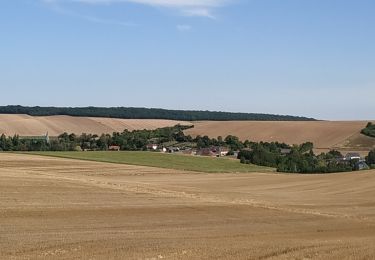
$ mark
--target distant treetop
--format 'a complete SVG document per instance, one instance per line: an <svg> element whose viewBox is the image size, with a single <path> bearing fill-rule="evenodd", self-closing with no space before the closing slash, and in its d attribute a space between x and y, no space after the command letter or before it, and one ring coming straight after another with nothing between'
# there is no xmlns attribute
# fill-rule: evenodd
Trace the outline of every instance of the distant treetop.
<svg viewBox="0 0 375 260"><path fill-rule="evenodd" d="M286 115L263 114L255 113L235 113L229 112L207 111L172 110L156 108L115 107L38 107L40 106L32 107L21 106L15 105L9 106L0 106L0 114L26 114L32 116L41 116L64 115L71 116L94 117L116 118L127 119L163 119L189 121L211 120L212 121L264 121L316 121L312 118Z"/></svg>
<svg viewBox="0 0 375 260"><path fill-rule="evenodd" d="M362 129L361 133L367 136L371 137L375 137L375 124L374 124L371 122L369 122L366 126L366 128Z"/></svg>

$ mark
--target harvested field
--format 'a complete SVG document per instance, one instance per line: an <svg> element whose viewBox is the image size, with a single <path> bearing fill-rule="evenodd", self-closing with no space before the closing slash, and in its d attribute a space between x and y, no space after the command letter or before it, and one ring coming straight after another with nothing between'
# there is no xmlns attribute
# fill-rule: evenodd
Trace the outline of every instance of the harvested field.
<svg viewBox="0 0 375 260"><path fill-rule="evenodd" d="M192 123L181 121L168 120L138 119L121 119L85 117L57 116L47 116L35 117L27 115L0 115L0 134L4 133L4 134L12 136L15 134L22 136L39 136L48 132L50 136L57 136L65 132L79 134L85 133L98 134L106 133L121 132L126 129L131 130L154 129L164 127L173 126L178 124L189 125Z"/></svg>
<svg viewBox="0 0 375 260"><path fill-rule="evenodd" d="M73 160L26 155L0 153L0 259L242 259L375 259L375 171L344 174L314 175L292 175L268 173L233 174L199 173L146 167Z"/></svg>
<svg viewBox="0 0 375 260"><path fill-rule="evenodd" d="M367 121L323 121L301 122L284 122L280 121L268 122L244 121L218 122L206 121L194 122L195 127L185 132L194 136L199 135L207 135L211 137L233 135L238 136L241 140L262 141L272 142L273 141L284 142L290 144L300 144L308 141L313 142L316 148L320 149L343 148L349 150L360 151L358 150L367 151L375 147L375 138L367 138L360 135L360 131L366 126Z"/></svg>

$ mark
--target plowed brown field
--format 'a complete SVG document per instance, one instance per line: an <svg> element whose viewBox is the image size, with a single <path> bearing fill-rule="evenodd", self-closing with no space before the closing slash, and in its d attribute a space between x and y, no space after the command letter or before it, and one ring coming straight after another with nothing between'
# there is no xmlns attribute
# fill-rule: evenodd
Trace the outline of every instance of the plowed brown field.
<svg viewBox="0 0 375 260"><path fill-rule="evenodd" d="M0 153L0 259L375 259L375 171L345 174L311 175L263 174L259 173L245 174L205 174L153 168L62 159Z"/></svg>

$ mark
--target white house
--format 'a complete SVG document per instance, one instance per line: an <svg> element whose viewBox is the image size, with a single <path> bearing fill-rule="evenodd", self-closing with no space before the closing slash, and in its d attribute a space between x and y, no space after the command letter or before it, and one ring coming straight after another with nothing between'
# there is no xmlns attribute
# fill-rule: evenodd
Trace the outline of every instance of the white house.
<svg viewBox="0 0 375 260"><path fill-rule="evenodd" d="M345 160L354 160L356 159L360 160L361 158L360 154L356 153L349 153L345 156Z"/></svg>

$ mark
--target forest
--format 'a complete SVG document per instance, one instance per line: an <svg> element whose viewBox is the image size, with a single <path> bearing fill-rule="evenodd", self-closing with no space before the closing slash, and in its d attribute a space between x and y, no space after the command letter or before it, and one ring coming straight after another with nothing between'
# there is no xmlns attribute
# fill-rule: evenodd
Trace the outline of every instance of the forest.
<svg viewBox="0 0 375 260"><path fill-rule="evenodd" d="M358 163L360 163L359 159L348 160L338 151L332 150L327 153L322 153L318 155L314 154L313 149L314 148L313 143L308 142L300 145L294 145L289 147L288 152L283 154L280 145L265 143L261 143L253 144L251 149L244 149L239 153L238 158L243 163L254 164L262 166L275 167L279 172L300 173L323 173L346 172L360 170ZM366 158L367 164L371 166L374 164L374 154L375 150L372 150Z"/></svg>
<svg viewBox="0 0 375 260"><path fill-rule="evenodd" d="M258 113L239 113L211 111L200 111L178 110L171 110L155 108L116 107L38 107L40 106L32 107L14 105L12 106L0 106L0 114L26 114L32 116L41 116L64 115L71 116L94 117L116 118L127 119L163 119L189 121L207 120L218 121L243 121L247 120L260 121L313 121L316 120L312 118L284 115L262 114Z"/></svg>

